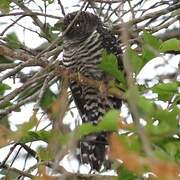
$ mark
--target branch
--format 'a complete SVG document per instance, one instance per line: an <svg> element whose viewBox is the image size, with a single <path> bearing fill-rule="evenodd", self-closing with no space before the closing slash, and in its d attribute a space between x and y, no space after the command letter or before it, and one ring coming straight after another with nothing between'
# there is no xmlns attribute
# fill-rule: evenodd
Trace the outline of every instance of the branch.
<svg viewBox="0 0 180 180"><path fill-rule="evenodd" d="M36 57L32 56L22 52L18 52L7 47L3 46L0 45L0 55L2 55L10 57L14 59L18 59L27 62L25 61L31 60L37 63L35 64L44 68L54 69L53 71L54 75L61 76L67 78L71 80L77 81L77 83L84 85L89 85L98 89L100 89L104 84L104 88L106 86L104 83L104 82L96 80L90 79L84 76L79 74L80 73L75 73L63 67L59 66L59 62L57 63L51 64L43 57L36 59ZM115 96L117 96L120 98L124 99L123 94L123 92L117 89L119 93L119 95L117 92ZM110 92L109 93L114 95L114 91Z"/></svg>
<svg viewBox="0 0 180 180"><path fill-rule="evenodd" d="M13 172L19 174L20 176L27 177L31 179L34 179L35 177L35 176L24 171L19 170L15 168L11 167L7 165L4 165L3 167L2 165L3 171L4 169L7 173L8 175L8 172Z"/></svg>
<svg viewBox="0 0 180 180"><path fill-rule="evenodd" d="M18 72L25 67L29 66L33 66L38 65L37 61L31 60L24 62L19 64L10 71L1 77L0 78L0 83L7 78L11 76L16 74Z"/></svg>
<svg viewBox="0 0 180 180"><path fill-rule="evenodd" d="M47 76L46 74L39 77L35 78L32 78L34 79L28 81L18 88L17 88L13 91L7 95L2 97L0 97L0 107L4 106L4 105L17 96L18 93L22 92L25 88L30 86L32 84L42 79Z"/></svg>
<svg viewBox="0 0 180 180"><path fill-rule="evenodd" d="M23 4L23 1L13 0L11 1L13 2L18 6L25 12L31 14L33 14L33 12L27 7ZM43 30L44 29L44 25L35 14L32 16L31 16L37 26L41 27L39 28Z"/></svg>
<svg viewBox="0 0 180 180"><path fill-rule="evenodd" d="M61 11L64 16L66 15L65 12L63 5L61 1L62 0L58 0L58 4L60 5Z"/></svg>
<svg viewBox="0 0 180 180"><path fill-rule="evenodd" d="M62 17L49 14L47 14L36 12L17 12L13 13L8 13L0 14L0 17L15 16L20 16L18 15L27 16L43 16L56 19L61 20L62 18Z"/></svg>
<svg viewBox="0 0 180 180"><path fill-rule="evenodd" d="M126 76L127 83L128 87L128 95L127 100L132 117L134 123L136 127L138 135L142 142L146 155L150 156L151 157L153 153L152 152L151 145L147 136L145 132L143 127L140 122L140 117L138 109L137 110L138 105L137 105L139 94L138 90L133 77L133 73L131 63L129 59L128 60L127 50L126 52L123 56L123 63ZM128 39L128 31L126 26L124 26L124 28L122 32L123 41L127 48L129 46Z"/></svg>
<svg viewBox="0 0 180 180"><path fill-rule="evenodd" d="M62 40L62 39L64 36L66 34L73 24L78 17L85 6L86 4L86 0L85 0L79 11L72 21L65 30L62 35L63 36L60 36L53 41L49 46L37 55L36 58L42 57L41 56L42 54L48 51L55 45L57 45L60 40Z"/></svg>
<svg viewBox="0 0 180 180"><path fill-rule="evenodd" d="M113 31L119 33L120 28L124 26L124 25L128 26L126 25L132 25L137 24L144 21L148 19L159 17L162 15L167 14L171 12L180 8L180 2L178 3L177 3L173 5L168 7L161 10L156 11L145 15L143 16L138 17L140 18L134 18L134 19L127 22L123 24L118 24L113 26Z"/></svg>

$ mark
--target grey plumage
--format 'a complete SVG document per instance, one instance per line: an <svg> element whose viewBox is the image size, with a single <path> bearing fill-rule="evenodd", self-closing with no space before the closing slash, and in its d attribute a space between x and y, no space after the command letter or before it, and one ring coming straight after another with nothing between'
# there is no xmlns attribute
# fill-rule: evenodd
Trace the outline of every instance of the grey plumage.
<svg viewBox="0 0 180 180"><path fill-rule="evenodd" d="M105 49L109 53L114 53L118 60L119 68L123 69L122 68L122 63L121 58L122 52L119 46L116 38L111 32L104 28L102 23L99 18L95 15L88 12L81 12L67 33L65 34L64 39L63 63L65 67L73 71L73 72L77 72L91 79L101 80L108 81L109 76L105 74L102 70L96 66L101 63L102 59L102 54ZM74 81L70 81L70 90L71 88L73 98L81 116L83 123L90 122L95 126L101 119L101 118L108 110L113 108L120 109L121 105L121 100L115 97L109 95L106 97L96 89L90 86L80 85ZM78 156L82 164L83 163L89 163L92 169L99 171L101 167L106 161L105 157L107 148L107 132L98 133L89 135L80 140L79 145L80 149L80 153ZM69 25L76 16L77 12L75 12L67 15L64 20L64 30Z"/></svg>

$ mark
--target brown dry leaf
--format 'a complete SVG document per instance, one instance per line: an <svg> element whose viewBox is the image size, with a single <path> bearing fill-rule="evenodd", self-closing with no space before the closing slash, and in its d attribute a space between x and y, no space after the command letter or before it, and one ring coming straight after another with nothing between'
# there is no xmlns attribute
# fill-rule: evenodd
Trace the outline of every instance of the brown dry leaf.
<svg viewBox="0 0 180 180"><path fill-rule="evenodd" d="M149 165L152 171L153 172L158 175L163 177L163 180L176 180L180 179L180 176L179 179L177 175L180 174L180 166L179 166L176 164L171 162L167 162L158 160L149 160Z"/></svg>
<svg viewBox="0 0 180 180"><path fill-rule="evenodd" d="M127 168L132 171L141 171L143 170L142 163L143 159L140 159L140 157L134 153L130 152L126 149L124 145L115 134L113 134L109 137L110 151L110 157L113 159L118 159L122 160Z"/></svg>
<svg viewBox="0 0 180 180"><path fill-rule="evenodd" d="M132 124L127 124L122 122L124 122L122 118L123 117L121 117L118 122L118 128L121 129L128 129L126 130L131 129L135 126Z"/></svg>
<svg viewBox="0 0 180 180"><path fill-rule="evenodd" d="M8 144L8 142L10 139L10 130L5 127L6 126L0 125L0 147L1 147Z"/></svg>
<svg viewBox="0 0 180 180"><path fill-rule="evenodd" d="M146 158L142 157L136 153L132 152L130 152L120 140L116 134L114 133L109 137L110 151L110 157L117 160L118 159L122 160L127 169L128 169L131 171L138 172L142 172L144 171L144 167L149 167L149 171L153 172L154 173L159 177L162 177L163 179L164 180L174 180L178 179L178 174L180 174L180 166L174 163L170 162L162 161L162 160Z"/></svg>
<svg viewBox="0 0 180 180"><path fill-rule="evenodd" d="M68 83L66 79L65 79L62 85L61 90L59 96L59 97L51 106L48 110L48 114L51 120L52 119L57 121L62 121L63 118L68 106L68 93L67 91L68 87ZM58 122L60 123L62 122Z"/></svg>
<svg viewBox="0 0 180 180"><path fill-rule="evenodd" d="M58 136L59 132L66 133L67 133L67 129L65 125L63 123L63 119L68 108L69 103L68 98L68 90L67 92L68 86L68 80L66 79L64 79L59 96L59 97L51 106L48 114L51 120L52 118L53 122L53 129L54 135L51 139L48 145L48 148L51 153L55 155L53 156L56 157L56 154L61 151L61 146L59 142L59 140L56 135L57 134Z"/></svg>

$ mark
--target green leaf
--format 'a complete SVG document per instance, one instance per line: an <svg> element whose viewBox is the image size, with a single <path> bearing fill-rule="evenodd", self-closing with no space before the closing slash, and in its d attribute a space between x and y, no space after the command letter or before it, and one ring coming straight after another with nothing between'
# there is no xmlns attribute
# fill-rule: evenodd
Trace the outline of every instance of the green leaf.
<svg viewBox="0 0 180 180"><path fill-rule="evenodd" d="M153 47L157 49L159 49L160 46L162 42L156 37L149 33L150 32L144 31L144 35L143 33L144 37L143 35L144 43L145 43L152 46Z"/></svg>
<svg viewBox="0 0 180 180"><path fill-rule="evenodd" d="M7 57L6 57L2 55L0 55L0 64L7 63L12 63L13 61Z"/></svg>
<svg viewBox="0 0 180 180"><path fill-rule="evenodd" d="M125 84L125 80L124 75L118 68L118 64L116 56L113 54L107 54L107 52L103 52L102 56L102 60L101 64L98 65L98 67L107 73L113 76L118 80L124 84Z"/></svg>
<svg viewBox="0 0 180 180"><path fill-rule="evenodd" d="M48 88L44 94L43 98L41 100L40 104L43 109L45 109L51 106L54 101L57 100L57 95L54 93L49 89Z"/></svg>
<svg viewBox="0 0 180 180"><path fill-rule="evenodd" d="M37 132L32 131L28 131L25 135L25 137L24 135L20 141L22 143L26 143L35 141L39 141L41 140L48 143L49 138L51 137L51 133L49 131L41 130L39 131L35 131Z"/></svg>
<svg viewBox="0 0 180 180"><path fill-rule="evenodd" d="M27 132L29 131L37 125L38 120L36 116L36 115L35 111L31 117L30 117L29 121L19 125L17 125L18 130L15 132L14 131L15 137L19 137L17 138L21 139L26 136Z"/></svg>
<svg viewBox="0 0 180 180"><path fill-rule="evenodd" d="M2 116L4 117L0 117L0 125L2 125L8 129L10 129L10 125L8 120L8 116Z"/></svg>
<svg viewBox="0 0 180 180"><path fill-rule="evenodd" d="M46 148L48 147L39 147L37 150L37 152L39 160L44 161L49 161L53 160L54 156L53 158L53 154L50 152L51 151Z"/></svg>
<svg viewBox="0 0 180 180"><path fill-rule="evenodd" d="M51 4L55 1L53 0L41 0L44 1L48 2L48 4Z"/></svg>
<svg viewBox="0 0 180 180"><path fill-rule="evenodd" d="M180 162L180 149L178 149L175 155L175 160L179 162ZM179 145L179 141L178 144ZM179 146L178 147L180 148Z"/></svg>
<svg viewBox="0 0 180 180"><path fill-rule="evenodd" d="M146 127L145 125L145 129L151 134L158 135L168 135L168 134L172 135L176 133L178 133L178 129L179 125L178 122L177 117L180 113L180 109L178 107L174 107L173 110L170 111L161 109L160 108L155 111L153 115L153 117L155 120L159 120L159 124L155 126L155 125L148 123Z"/></svg>
<svg viewBox="0 0 180 180"><path fill-rule="evenodd" d="M152 117L152 113L153 114L155 110L155 106L154 103L142 96L139 96L138 103L137 101L138 109L139 112L142 118L143 116L146 120L147 118L148 116L149 118Z"/></svg>
<svg viewBox="0 0 180 180"><path fill-rule="evenodd" d="M4 94L6 90L10 90L12 88L8 85L3 83L0 83L0 96L4 95Z"/></svg>
<svg viewBox="0 0 180 180"><path fill-rule="evenodd" d="M52 4L54 1L55 0L47 0L49 4Z"/></svg>
<svg viewBox="0 0 180 180"><path fill-rule="evenodd" d="M177 82L171 82L169 83L160 83L152 87L151 89L153 92L158 94L158 96L159 100L167 101L171 99L174 95L178 93L178 88L179 86Z"/></svg>
<svg viewBox="0 0 180 180"><path fill-rule="evenodd" d="M119 112L120 111L114 110L110 110L110 111L106 113L102 119L96 126L91 124L92 123L87 123L80 126L77 131L77 136L79 137L87 135L91 133L93 133L105 131L114 131L118 129Z"/></svg>
<svg viewBox="0 0 180 180"><path fill-rule="evenodd" d="M20 48L22 45L19 40L16 34L17 33L11 32L13 33L7 34L5 39L7 42L8 47L14 49Z"/></svg>
<svg viewBox="0 0 180 180"><path fill-rule="evenodd" d="M105 130L113 130L111 131L117 130L118 126L118 122L120 115L118 110L111 110L107 112L103 117L99 124L100 127Z"/></svg>
<svg viewBox="0 0 180 180"><path fill-rule="evenodd" d="M140 179L135 173L130 171L125 168L126 167L121 166L119 169L118 178L118 180L140 180Z"/></svg>
<svg viewBox="0 0 180 180"><path fill-rule="evenodd" d="M10 12L9 11L10 6L9 6L11 2L10 0L0 0L0 11L4 13Z"/></svg>
<svg viewBox="0 0 180 180"><path fill-rule="evenodd" d="M180 40L179 40L175 38L171 39L170 39L162 43L160 47L161 52L174 51L180 51Z"/></svg>
<svg viewBox="0 0 180 180"><path fill-rule="evenodd" d="M8 173L8 170L4 168L3 167L0 171L0 176L1 174L0 178L1 176L1 180L8 180L6 179L11 180L9 179L13 180L11 179L17 179L19 177L19 173L14 171L9 171Z"/></svg>
<svg viewBox="0 0 180 180"><path fill-rule="evenodd" d="M133 69L133 73L134 71L137 75L138 73L141 69L143 66L143 59L133 50L129 47L128 46L127 53L128 51L127 55L128 53L128 58L131 62Z"/></svg>
<svg viewBox="0 0 180 180"><path fill-rule="evenodd" d="M53 30L60 31L62 32L64 28L64 24L62 20L60 20L56 22L53 28Z"/></svg>
<svg viewBox="0 0 180 180"><path fill-rule="evenodd" d="M157 38L156 37L151 35L149 32L145 31L144 30L143 38L144 42L143 40L142 49L142 56L144 60L144 64L148 62L150 60L158 56L159 52L159 48L161 44L161 41Z"/></svg>
<svg viewBox="0 0 180 180"><path fill-rule="evenodd" d="M139 153L142 149L142 145L138 136L134 134L134 135L129 136L125 135L120 135L119 137L124 144L127 148L127 149L131 151L135 151Z"/></svg>
<svg viewBox="0 0 180 180"><path fill-rule="evenodd" d="M180 143L178 142L170 142L166 144L165 145L164 147L166 151L169 155L172 161L173 160L180 160L180 155L179 157L180 149Z"/></svg>
<svg viewBox="0 0 180 180"><path fill-rule="evenodd" d="M53 33L52 30L53 32L53 28L48 22L47 24L46 22L45 27L43 31L41 31L41 34L42 36L47 38L52 41L56 39L58 37L58 33Z"/></svg>
<svg viewBox="0 0 180 180"><path fill-rule="evenodd" d="M165 160L170 160L170 157L167 152L163 151L165 150L159 147L154 145L153 152L154 155L159 158Z"/></svg>

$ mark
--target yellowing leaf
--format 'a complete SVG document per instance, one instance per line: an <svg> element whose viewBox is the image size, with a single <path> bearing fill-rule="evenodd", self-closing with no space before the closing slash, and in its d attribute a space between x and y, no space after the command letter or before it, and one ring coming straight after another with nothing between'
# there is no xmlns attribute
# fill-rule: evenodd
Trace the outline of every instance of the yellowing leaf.
<svg viewBox="0 0 180 180"><path fill-rule="evenodd" d="M5 12L9 12L9 6L11 2L10 0L0 0L0 11Z"/></svg>

